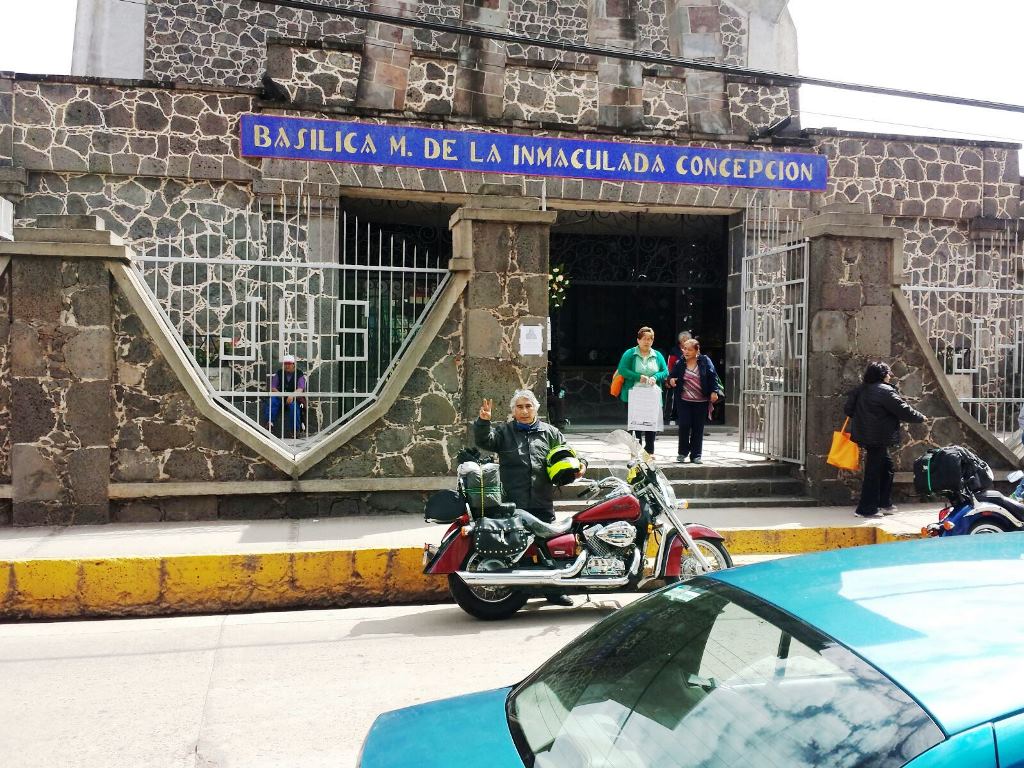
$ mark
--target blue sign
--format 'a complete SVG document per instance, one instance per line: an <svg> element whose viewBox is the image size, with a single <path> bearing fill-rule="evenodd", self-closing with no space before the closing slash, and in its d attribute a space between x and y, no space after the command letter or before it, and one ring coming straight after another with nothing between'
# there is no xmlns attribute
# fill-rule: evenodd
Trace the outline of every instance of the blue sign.
<svg viewBox="0 0 1024 768"><path fill-rule="evenodd" d="M437 169L617 181L647 182L818 191L826 190L828 159L822 155L621 142L547 138L501 133L488 133L250 114L241 116L241 152L243 156Z"/></svg>

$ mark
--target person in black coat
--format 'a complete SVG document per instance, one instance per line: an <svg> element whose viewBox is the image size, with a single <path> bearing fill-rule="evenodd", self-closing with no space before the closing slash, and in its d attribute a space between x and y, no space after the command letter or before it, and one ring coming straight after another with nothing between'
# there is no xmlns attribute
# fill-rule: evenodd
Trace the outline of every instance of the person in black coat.
<svg viewBox="0 0 1024 768"><path fill-rule="evenodd" d="M849 393L843 411L852 420L851 437L866 453L861 495L855 514L862 517L874 517L893 511L891 496L894 473L894 466L888 449L899 443L899 426L901 422L920 423L924 421L924 415L910 406L900 395L894 383L891 369L886 363L872 362L866 368L861 385Z"/></svg>

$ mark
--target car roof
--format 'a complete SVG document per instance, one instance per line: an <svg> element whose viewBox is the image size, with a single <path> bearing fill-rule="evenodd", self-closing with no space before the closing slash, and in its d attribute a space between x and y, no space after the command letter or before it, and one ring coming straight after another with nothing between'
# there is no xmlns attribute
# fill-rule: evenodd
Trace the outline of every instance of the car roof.
<svg viewBox="0 0 1024 768"><path fill-rule="evenodd" d="M810 624L864 658L915 698L949 735L1024 709L1024 534L952 537L856 547L771 561L715 573L711 577L751 593Z"/></svg>

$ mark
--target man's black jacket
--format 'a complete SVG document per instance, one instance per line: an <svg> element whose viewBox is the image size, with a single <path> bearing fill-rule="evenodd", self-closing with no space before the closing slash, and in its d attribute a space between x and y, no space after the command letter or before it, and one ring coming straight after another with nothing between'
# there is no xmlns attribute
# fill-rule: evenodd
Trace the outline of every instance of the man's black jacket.
<svg viewBox="0 0 1024 768"><path fill-rule="evenodd" d="M907 404L893 386L882 383L862 384L862 385L850 392L844 407L844 413L852 418L851 435L854 442L864 447L875 447L895 445L899 442L899 422L919 423L924 421L924 415Z"/></svg>

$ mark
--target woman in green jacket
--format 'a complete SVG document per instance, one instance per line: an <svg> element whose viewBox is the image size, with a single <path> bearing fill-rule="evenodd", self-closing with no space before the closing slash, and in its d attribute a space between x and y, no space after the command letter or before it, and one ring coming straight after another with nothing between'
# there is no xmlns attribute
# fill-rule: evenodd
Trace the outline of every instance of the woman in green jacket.
<svg viewBox="0 0 1024 768"><path fill-rule="evenodd" d="M666 362L662 354L653 348L654 332L652 328L645 326L639 329L637 336L637 345L627 350L622 356L616 371L623 377L624 381L619 397L624 402L628 402L630 390L635 386L655 386L660 390L669 373ZM654 457L655 431L633 432L638 440L642 442L647 453Z"/></svg>

